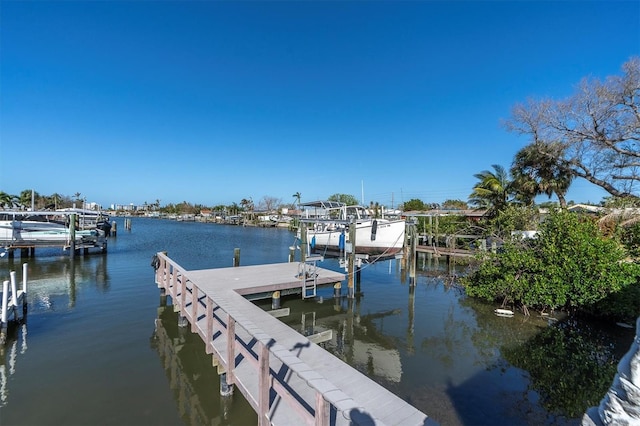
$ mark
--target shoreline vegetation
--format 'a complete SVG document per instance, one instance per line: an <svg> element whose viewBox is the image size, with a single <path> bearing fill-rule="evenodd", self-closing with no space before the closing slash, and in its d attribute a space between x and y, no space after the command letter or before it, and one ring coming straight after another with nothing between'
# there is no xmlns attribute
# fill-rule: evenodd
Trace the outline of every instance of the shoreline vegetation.
<svg viewBox="0 0 640 426"><path fill-rule="evenodd" d="M586 315L623 324L632 323L640 314L640 266L640 204L635 199L612 197L604 200L600 206L576 205L570 202L567 208L559 208L556 204L524 205L512 199L498 208L495 204L483 210L469 210L467 204L459 200L449 200L442 205L428 204L416 199L410 200L400 207L408 209L415 222L418 237L437 245L439 240L449 244L452 239L457 248L477 251L475 257L470 260L467 273L458 280L468 296L499 304L500 308L519 311L526 315L532 310L544 315L561 310L571 316ZM102 211L112 216L135 216L217 224L295 229L303 211L293 205L283 205L279 200L269 197L272 209L265 209L262 201L257 209L249 199L243 199L242 206L207 208L184 202L177 206L172 205L160 207L158 201L136 210ZM31 205L52 208L50 202L52 197L60 209L83 201L76 193L76 203L68 197L55 196L45 197L26 189L18 199L32 198ZM330 199L357 203L354 196L335 193ZM371 202L368 212L375 217L381 214L379 205ZM13 207L27 211L23 203ZM487 174L479 174L480 185ZM465 239L449 238L457 235L464 235ZM406 216L402 210L397 215ZM497 167L496 174L503 173ZM481 242L485 249L480 251Z"/></svg>

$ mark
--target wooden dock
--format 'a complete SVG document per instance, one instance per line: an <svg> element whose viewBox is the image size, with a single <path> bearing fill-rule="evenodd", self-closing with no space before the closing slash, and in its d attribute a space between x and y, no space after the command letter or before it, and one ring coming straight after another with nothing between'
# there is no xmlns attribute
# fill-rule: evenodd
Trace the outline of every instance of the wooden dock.
<svg viewBox="0 0 640 426"><path fill-rule="evenodd" d="M439 247L423 245L419 245L415 248L417 252L430 253L436 256L457 257L474 258L478 251L446 247Z"/></svg>
<svg viewBox="0 0 640 426"><path fill-rule="evenodd" d="M382 424L422 425L435 423L426 415L352 367L335 357L248 300L246 295L303 288L305 280L309 280L307 265L294 262L288 263L187 271L162 253L157 253L156 283L172 300L175 310L190 323L191 331L199 334L227 383L235 385L257 413L259 425L294 425L308 424L323 425ZM317 267L312 278L318 286L335 284L344 280L345 275Z"/></svg>

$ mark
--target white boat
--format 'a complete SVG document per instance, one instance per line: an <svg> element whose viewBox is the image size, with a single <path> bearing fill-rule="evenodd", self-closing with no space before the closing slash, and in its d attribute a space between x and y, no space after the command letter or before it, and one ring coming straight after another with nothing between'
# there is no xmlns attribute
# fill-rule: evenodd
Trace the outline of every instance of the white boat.
<svg viewBox="0 0 640 426"><path fill-rule="evenodd" d="M317 201L312 203L306 203L300 206L315 208L315 212L321 211L315 218L307 218L303 220L307 225L307 241L312 251L319 252L325 251L342 252L355 245L355 252L359 254L366 254L384 256L391 256L401 251L404 243L405 227L405 221L401 219L391 220L382 217L378 218L371 217L367 209L362 206L348 206L342 203ZM352 222L356 225L355 244L351 244L348 228Z"/></svg>
<svg viewBox="0 0 640 426"><path fill-rule="evenodd" d="M66 221L67 215L56 212L7 211L6 211L0 211L0 247L8 248L17 247L31 247L60 246L67 247L71 245L71 233ZM103 246L105 233L98 229L84 230L80 229L75 232L75 242L76 246L84 245Z"/></svg>
<svg viewBox="0 0 640 426"><path fill-rule="evenodd" d="M72 208L57 209L56 212L68 216L75 213L77 220L77 229L82 230L89 230L98 229L103 230L106 236L110 236L111 229L110 216L100 211L76 208Z"/></svg>

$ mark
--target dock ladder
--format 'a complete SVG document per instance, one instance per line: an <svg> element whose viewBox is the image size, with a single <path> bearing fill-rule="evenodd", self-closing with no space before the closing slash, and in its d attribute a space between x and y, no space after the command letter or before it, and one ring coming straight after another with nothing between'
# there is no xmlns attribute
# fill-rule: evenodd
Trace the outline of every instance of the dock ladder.
<svg viewBox="0 0 640 426"><path fill-rule="evenodd" d="M311 255L306 258L305 261L300 263L299 276L302 282L302 299L316 297L318 269L317 262L324 260L324 257L320 255Z"/></svg>

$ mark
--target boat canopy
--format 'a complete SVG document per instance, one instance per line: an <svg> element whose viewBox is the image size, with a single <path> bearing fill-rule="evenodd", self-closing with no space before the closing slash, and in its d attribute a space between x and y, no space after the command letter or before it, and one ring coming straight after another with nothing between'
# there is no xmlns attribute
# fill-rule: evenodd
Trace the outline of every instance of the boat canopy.
<svg viewBox="0 0 640 426"><path fill-rule="evenodd" d="M336 201L322 200L318 200L320 201L316 201L304 203L300 203L300 207L311 207L327 209L332 209L344 207L347 204L340 202Z"/></svg>

